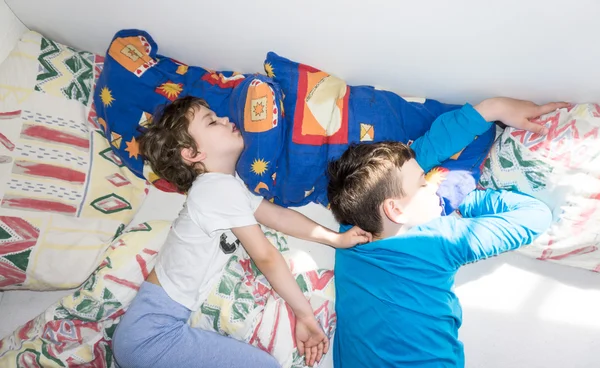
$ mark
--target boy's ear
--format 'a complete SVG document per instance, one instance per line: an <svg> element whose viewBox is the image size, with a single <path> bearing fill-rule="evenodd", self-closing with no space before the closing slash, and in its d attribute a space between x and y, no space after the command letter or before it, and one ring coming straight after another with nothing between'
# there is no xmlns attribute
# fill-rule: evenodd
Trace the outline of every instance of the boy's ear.
<svg viewBox="0 0 600 368"><path fill-rule="evenodd" d="M398 199L389 198L383 201L382 208L384 213L387 218L391 221L397 224L402 224L404 219L403 218L403 213Z"/></svg>
<svg viewBox="0 0 600 368"><path fill-rule="evenodd" d="M189 147L181 149L181 155L183 159L189 162L194 163L200 162L204 160L206 157L206 153L202 152L195 151L195 150Z"/></svg>

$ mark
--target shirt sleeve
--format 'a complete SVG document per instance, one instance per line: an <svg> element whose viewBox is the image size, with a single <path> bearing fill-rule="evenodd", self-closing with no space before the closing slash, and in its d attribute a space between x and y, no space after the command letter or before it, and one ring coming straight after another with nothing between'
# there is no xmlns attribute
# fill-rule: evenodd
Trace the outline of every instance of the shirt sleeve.
<svg viewBox="0 0 600 368"><path fill-rule="evenodd" d="M450 111L439 116L433 123L430 129L410 146L415 152L417 161L424 171L427 172L463 149L475 139L475 137L484 133L492 127L492 124L488 122L469 104L465 104L461 109Z"/></svg>
<svg viewBox="0 0 600 368"><path fill-rule="evenodd" d="M484 191L476 190L468 195L459 209L464 218L448 218L443 223L444 247L451 265L457 268L463 265L503 253L531 243L538 236L549 228L552 218L550 210L544 203L531 197L513 192L488 190Z"/></svg>
<svg viewBox="0 0 600 368"><path fill-rule="evenodd" d="M246 226L257 224L254 213L262 201L262 197L254 196L238 178L223 175L223 176L204 181L190 191L186 204L191 219L207 234L212 237L216 232Z"/></svg>

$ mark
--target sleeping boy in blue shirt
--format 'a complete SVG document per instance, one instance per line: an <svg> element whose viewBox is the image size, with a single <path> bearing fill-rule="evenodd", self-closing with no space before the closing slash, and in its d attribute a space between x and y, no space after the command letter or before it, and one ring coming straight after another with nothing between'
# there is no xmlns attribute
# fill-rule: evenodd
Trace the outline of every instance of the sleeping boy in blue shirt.
<svg viewBox="0 0 600 368"><path fill-rule="evenodd" d="M334 367L339 368L362 367L464 367L464 352L462 343L458 339L458 330L462 321L462 310L453 288L455 274L462 265L506 252L530 243L550 226L551 214L547 206L535 199L521 194L502 191L473 191L459 208L460 215L440 217L440 199L436 196L434 187L426 182L424 173L453 153L452 140L438 140L432 145L431 137L445 131L467 140L490 128L490 122L498 120L509 126L546 134L546 129L527 120L568 105L556 103L539 106L530 102L504 98L495 98L484 101L475 107L467 104L463 108L440 116L429 132L410 147L398 142L384 142L351 146L339 159L330 163L328 194L332 212L339 223L358 226L374 235L374 242L349 249L336 251L336 308L338 323L334 345Z"/></svg>

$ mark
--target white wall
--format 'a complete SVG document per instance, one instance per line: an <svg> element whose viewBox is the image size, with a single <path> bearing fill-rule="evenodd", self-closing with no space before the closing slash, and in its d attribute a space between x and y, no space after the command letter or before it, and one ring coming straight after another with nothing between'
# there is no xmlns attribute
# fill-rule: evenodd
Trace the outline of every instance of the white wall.
<svg viewBox="0 0 600 368"><path fill-rule="evenodd" d="M19 38L27 29L12 12L6 4L4 0L0 0L0 63L6 58Z"/></svg>
<svg viewBox="0 0 600 368"><path fill-rule="evenodd" d="M272 50L282 55L320 68L344 78L352 83L376 85L407 95L427 96L450 102L474 102L493 95L506 95L542 101L565 100L576 102L600 101L600 51L597 40L600 30L600 2L593 0L504 0L498 1L450 0L305 0L301 1L239 0L188 1L180 0L81 1L77 0L6 0L26 26L74 46L103 54L113 34L121 28L141 28L150 32L158 43L162 53L189 63L216 69L233 69L245 72L260 71L266 52Z"/></svg>
<svg viewBox="0 0 600 368"><path fill-rule="evenodd" d="M523 0L527 7L514 0L380 0L374 1L344 0L272 0L125 0L6 0L26 25L53 38L80 48L103 53L114 33L121 28L144 28L160 43L162 53L192 64L252 72L260 70L266 51L271 50L336 74L352 82L384 86L405 94L422 95L453 102L476 101L484 97L501 94L544 101L554 99L600 102L600 49L598 45L600 4L591 0L574 0L567 4L557 0ZM600 285L598 274L529 259L513 253L462 268L457 277L457 291L463 306L465 320L459 336L465 344L468 368L526 368L597 368L600 348ZM0 306L0 337L21 323L33 317L59 297L54 294L14 291L7 292ZM174 202L159 202L151 195L145 205L151 208L167 208ZM6 14L0 1L0 31L5 29ZM314 245L309 251L313 255L332 250ZM333 258L322 257L321 261L333 262Z"/></svg>

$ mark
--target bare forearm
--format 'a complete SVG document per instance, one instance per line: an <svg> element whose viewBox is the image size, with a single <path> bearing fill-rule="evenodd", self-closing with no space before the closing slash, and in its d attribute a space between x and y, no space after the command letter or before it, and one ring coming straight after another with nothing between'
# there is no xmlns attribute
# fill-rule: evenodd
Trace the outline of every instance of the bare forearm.
<svg viewBox="0 0 600 368"><path fill-rule="evenodd" d="M497 98L492 98L484 100L473 107L486 121L491 122L499 119L498 111L501 107L499 102Z"/></svg>
<svg viewBox="0 0 600 368"><path fill-rule="evenodd" d="M339 240L339 234L316 223L297 211L292 210L280 207L271 207L271 211L274 211L271 216L266 216L258 220L265 225L283 233L300 239L312 241L335 247L336 247Z"/></svg>
<svg viewBox="0 0 600 368"><path fill-rule="evenodd" d="M268 261L260 261L255 263L259 269L265 276L273 288L288 304L292 309L297 318L305 318L313 315L312 309L308 301L300 289L289 269L283 257L279 252L275 251Z"/></svg>

